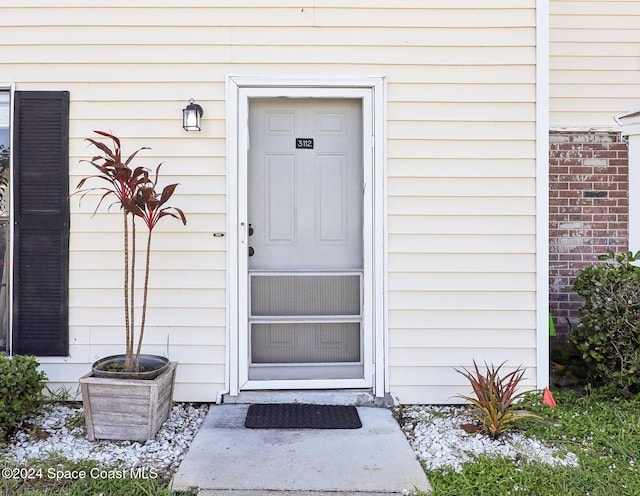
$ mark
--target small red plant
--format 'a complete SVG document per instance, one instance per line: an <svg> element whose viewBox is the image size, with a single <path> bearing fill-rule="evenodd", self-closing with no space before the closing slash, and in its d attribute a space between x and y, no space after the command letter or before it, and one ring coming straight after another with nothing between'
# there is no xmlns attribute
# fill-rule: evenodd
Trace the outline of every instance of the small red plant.
<svg viewBox="0 0 640 496"><path fill-rule="evenodd" d="M519 410L516 404L528 391L518 391L519 386L524 377L525 370L520 367L500 378L500 371L505 362L496 367L485 365L486 371L483 375L474 359L474 371L470 372L464 368L456 371L468 379L472 387L474 396L456 395L470 404L472 417L478 422L482 432L495 439L499 437L513 426L514 422L522 418L531 417L538 417L534 414Z"/></svg>

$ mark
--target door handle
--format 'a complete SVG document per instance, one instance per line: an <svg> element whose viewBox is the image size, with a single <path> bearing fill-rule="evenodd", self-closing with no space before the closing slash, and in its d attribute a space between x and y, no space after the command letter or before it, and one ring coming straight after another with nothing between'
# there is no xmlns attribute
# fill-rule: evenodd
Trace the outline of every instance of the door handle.
<svg viewBox="0 0 640 496"><path fill-rule="evenodd" d="M253 256L255 252L253 247L249 246L251 247L248 247L248 256L251 257Z"/></svg>

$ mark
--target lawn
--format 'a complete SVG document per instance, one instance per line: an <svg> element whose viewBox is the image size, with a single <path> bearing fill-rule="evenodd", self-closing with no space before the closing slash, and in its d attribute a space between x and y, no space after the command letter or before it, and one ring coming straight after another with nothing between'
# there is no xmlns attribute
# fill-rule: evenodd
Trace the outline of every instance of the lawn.
<svg viewBox="0 0 640 496"><path fill-rule="evenodd" d="M55 461L50 460L20 467L3 464L3 475L0 479L0 494L16 496L171 496L173 492L169 488L169 481L150 473L147 478L137 477L131 477L122 471L101 467L94 462L84 462L74 463L64 460Z"/></svg>
<svg viewBox="0 0 640 496"><path fill-rule="evenodd" d="M541 420L521 420L517 428L528 436L533 436L561 450L577 454L579 461L579 466L552 466L541 462L531 463L520 460L480 457L463 464L461 471L445 469L427 471L433 487L432 496L495 496L511 495L570 496L640 496L640 395L630 398L622 398L605 389L596 390L587 388L586 392L566 391L555 391L556 409L541 404L539 395L529 395L522 406L540 415Z"/></svg>

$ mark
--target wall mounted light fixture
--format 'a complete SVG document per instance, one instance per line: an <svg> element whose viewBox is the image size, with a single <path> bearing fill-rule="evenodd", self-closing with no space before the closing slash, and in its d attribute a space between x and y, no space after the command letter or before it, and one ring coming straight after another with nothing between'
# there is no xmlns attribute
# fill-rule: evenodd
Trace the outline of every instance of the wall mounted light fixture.
<svg viewBox="0 0 640 496"><path fill-rule="evenodd" d="M200 131L200 120L203 114L203 110L201 106L195 103L193 99L189 99L189 103L183 110L183 128L187 131Z"/></svg>

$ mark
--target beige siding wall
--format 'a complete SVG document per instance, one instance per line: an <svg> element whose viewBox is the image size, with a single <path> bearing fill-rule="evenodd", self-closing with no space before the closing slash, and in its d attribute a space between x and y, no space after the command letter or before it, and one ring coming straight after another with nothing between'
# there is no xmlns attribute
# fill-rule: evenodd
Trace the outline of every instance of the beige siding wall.
<svg viewBox="0 0 640 496"><path fill-rule="evenodd" d="M616 1L606 0L551 0L550 37L550 111L550 123L552 128L567 127L597 127L616 126L614 116L640 108L640 2L633 0Z"/></svg>
<svg viewBox="0 0 640 496"><path fill-rule="evenodd" d="M188 227L167 221L158 237L151 301L149 352L167 352L180 363L176 399L211 400L224 384L225 342L225 239L212 237L213 231L225 231L225 74L385 75L388 82L388 333L390 389L404 402L451 402L455 394L469 390L452 367L471 366L473 360L526 366L531 380L536 378L535 87L535 0L400 0L232 1L224 2L164 0L144 9L144 1L84 1L60 1L52 8L47 1L27 3L43 7L26 9L18 0L0 6L0 82L14 82L19 90L62 89L71 91L71 165L73 186L87 169L77 162L91 153L83 141L95 129L107 129L124 137L129 152L143 145L153 148L142 155L149 166L164 160L167 179L181 182L176 200L188 216ZM88 199L80 206L72 200L71 275L71 357L65 360L42 359L55 382L73 384L97 356L118 351L120 318L118 217L102 214L90 219L94 203ZM193 97L205 108L203 132L186 134L180 127L181 108Z"/></svg>

